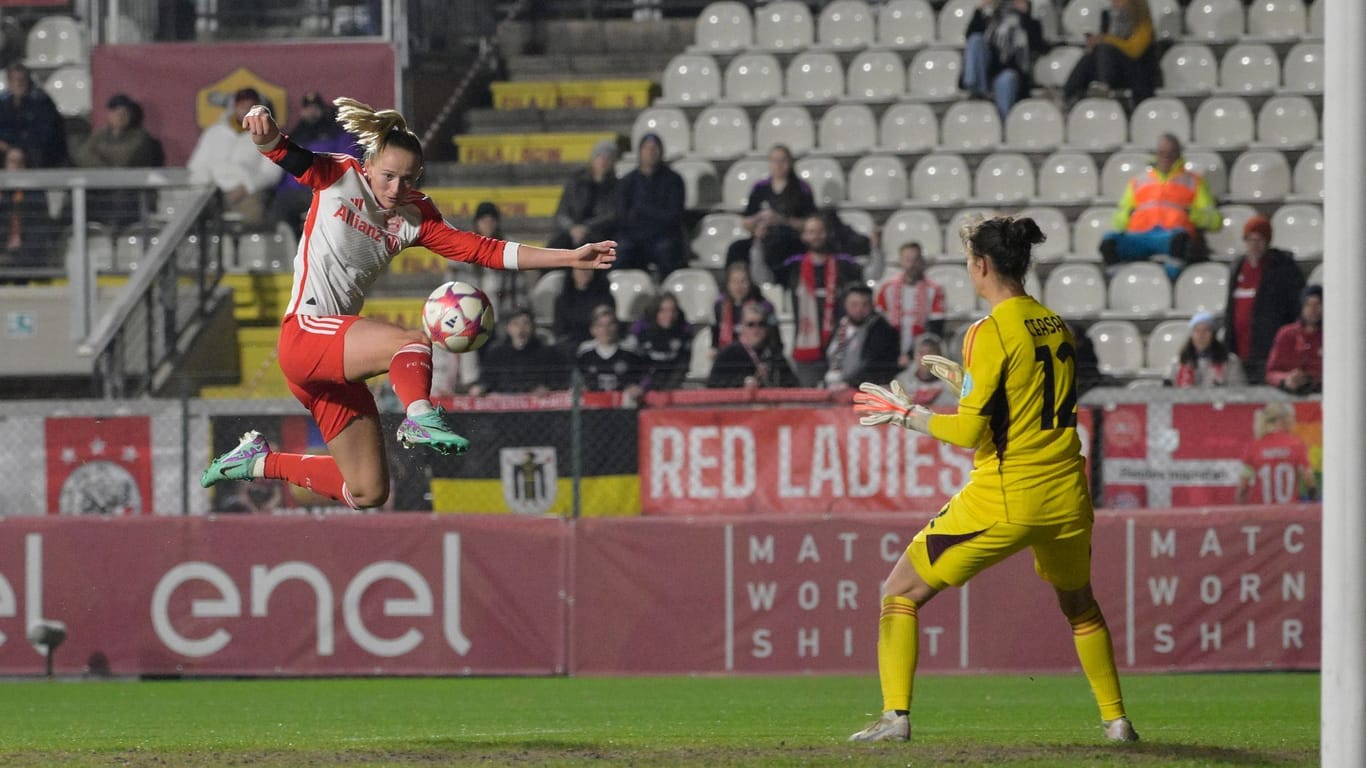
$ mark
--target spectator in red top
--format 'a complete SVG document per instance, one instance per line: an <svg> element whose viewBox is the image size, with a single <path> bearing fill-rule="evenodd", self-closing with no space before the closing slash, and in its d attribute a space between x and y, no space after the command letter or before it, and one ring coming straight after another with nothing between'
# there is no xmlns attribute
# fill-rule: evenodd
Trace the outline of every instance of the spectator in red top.
<svg viewBox="0 0 1366 768"><path fill-rule="evenodd" d="M899 250L900 276L888 280L879 287L876 299L876 308L900 334L899 367L904 369L915 360L914 347L916 339L928 332L942 338L944 329L945 293L943 287L924 277L926 265L919 242L910 242L902 245Z"/></svg>
<svg viewBox="0 0 1366 768"><path fill-rule="evenodd" d="M1282 327L1275 337L1266 367L1266 383L1290 393L1299 395L1316 394L1322 392L1322 286L1311 285L1304 289L1299 320Z"/></svg>
<svg viewBox="0 0 1366 768"><path fill-rule="evenodd" d="M1289 503L1301 499L1312 500L1317 494L1317 480L1310 461L1308 449L1303 440L1294 433L1294 409L1289 403L1273 402L1256 412L1254 424L1254 440L1242 458L1243 466L1236 498L1238 503Z"/></svg>
<svg viewBox="0 0 1366 768"><path fill-rule="evenodd" d="M1254 216L1247 220L1242 231L1247 252L1234 262L1231 269L1224 322L1224 342L1242 363L1247 382L1254 385L1264 383L1266 361L1279 328L1295 321L1299 317L1304 278L1291 253L1270 246L1272 231L1270 220L1263 216Z"/></svg>

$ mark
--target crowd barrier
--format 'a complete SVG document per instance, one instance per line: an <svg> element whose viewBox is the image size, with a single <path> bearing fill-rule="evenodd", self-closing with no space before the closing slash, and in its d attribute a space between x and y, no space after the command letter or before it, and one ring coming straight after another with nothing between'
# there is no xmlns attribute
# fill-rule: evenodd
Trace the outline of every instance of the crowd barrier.
<svg viewBox="0 0 1366 768"><path fill-rule="evenodd" d="M39 619L65 622L69 635L53 659L58 675L444 675L872 672L876 665L878 585L926 514L915 514L658 516L626 519L407 514L340 516L11 517L0 522L0 675L41 675L43 655L25 640L26 629ZM1317 668L1320 645L1320 512L1316 504L1098 512L1094 543L1094 580L1123 671ZM1050 588L1033 576L1029 557L1023 554L940 597L921 611L921 669L931 672L1035 672L1069 670L1076 666L1070 634Z"/></svg>

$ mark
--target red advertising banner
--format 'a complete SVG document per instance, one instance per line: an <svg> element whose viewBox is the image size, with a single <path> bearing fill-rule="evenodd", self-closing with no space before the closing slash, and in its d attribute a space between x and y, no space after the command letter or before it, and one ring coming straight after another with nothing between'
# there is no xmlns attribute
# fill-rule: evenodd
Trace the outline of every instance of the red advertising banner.
<svg viewBox="0 0 1366 768"><path fill-rule="evenodd" d="M821 407L701 408L651 408L640 412L638 447L643 514L793 513L934 512L965 483L972 467L972 452L911 431L882 427L864 427L848 405ZM1079 409L1079 429L1084 447L1090 443L1091 413L1085 409Z"/></svg>
<svg viewBox="0 0 1366 768"><path fill-rule="evenodd" d="M1150 403L1117 404L1101 410L1102 499L1105 506L1120 508L1160 508L1246 503L1291 503L1311 497L1321 468L1321 408L1318 402L1230 403ZM1245 482L1247 486L1241 499L1238 487Z"/></svg>
<svg viewBox="0 0 1366 768"><path fill-rule="evenodd" d="M564 609L565 527L559 520L417 515L375 515L344 518L195 517L115 519L9 518L0 529L0 674L32 674L43 669L40 655L24 640L26 627L42 617L67 623L68 637L55 656L57 672L76 675L86 668L104 668L116 675L181 673L191 675L550 674L565 671Z"/></svg>
<svg viewBox="0 0 1366 768"><path fill-rule="evenodd" d="M287 131L297 120L295 113L305 92L319 91L328 99L346 95L381 109L395 106L395 55L391 44L327 40L323 42L239 43L164 43L137 45L99 45L91 52L92 92L97 128L103 124L103 106L114 93L127 93L144 107L146 128L163 141L167 165L184 166L203 128L220 119L239 88L252 87L272 104L280 126Z"/></svg>
<svg viewBox="0 0 1366 768"><path fill-rule="evenodd" d="M575 540L575 626L572 668L577 673L708 672L867 672L875 670L879 585L925 516L860 515L840 518L783 517L608 520L581 521ZM1093 582L1105 613L1121 669L1316 669L1319 657L1319 512L1315 506L1100 514L1094 536ZM978 576L966 588L946 591L920 611L921 669L928 671L1068 671L1078 666L1069 626L1058 610L1053 591L1033 573L1032 558L1023 553Z"/></svg>
<svg viewBox="0 0 1366 768"><path fill-rule="evenodd" d="M875 670L879 584L927 515L672 517L579 520L390 514L347 517L9 518L0 529L0 675L39 674L43 658L24 640L26 628L41 618L66 622L70 635L55 657L61 675L106 668L112 674L262 675L719 673L867 672ZM1151 512L1101 512L1095 529L1093 578L1123 670L1316 669L1320 650L1320 512L1315 504ZM927 671L1044 671L1076 668L1071 635L1050 588L1033 574L1031 557L1023 553L936 599L920 611L921 668Z"/></svg>
<svg viewBox="0 0 1366 768"><path fill-rule="evenodd" d="M153 515L152 460L149 420L146 416L104 418L84 417L49 417L44 422L46 457L47 509L49 514Z"/></svg>

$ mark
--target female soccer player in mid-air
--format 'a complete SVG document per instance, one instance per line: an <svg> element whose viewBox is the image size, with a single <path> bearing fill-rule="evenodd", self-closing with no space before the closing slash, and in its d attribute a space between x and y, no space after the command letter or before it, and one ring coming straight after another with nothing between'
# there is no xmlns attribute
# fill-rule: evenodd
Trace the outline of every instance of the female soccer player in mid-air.
<svg viewBox="0 0 1366 768"><path fill-rule="evenodd" d="M975 448L974 467L966 484L913 539L883 584L878 640L878 659L884 711L880 718L850 737L851 741L907 740L910 736L909 712L918 653L918 610L947 586L962 586L974 575L1028 546L1033 552L1036 572L1055 589L1061 609L1071 626L1078 657L1099 706L1106 739L1131 742L1139 738L1125 714L1110 634L1089 583L1093 510L1076 426L1075 347L1064 319L1025 293L1023 286L1033 246L1045 238L1033 219L994 218L965 226L962 234L973 288L992 306L989 315L973 324L963 340L963 366L941 357L927 355L923 364L961 391L956 414L934 414L908 399L896 381L888 389L866 382L854 399L864 425L892 423L962 447Z"/></svg>
<svg viewBox="0 0 1366 768"><path fill-rule="evenodd" d="M442 410L430 403L432 345L422 332L358 315L366 292L400 250L420 244L450 259L499 269L610 268L616 257L614 241L589 243L572 250L546 249L486 238L449 227L431 200L414 188L423 168L422 144L396 110L376 110L352 99L337 98L338 121L365 149L363 162L347 156L311 152L288 141L265 106L254 106L242 121L259 150L314 191L294 267L294 279L278 345L280 365L292 392L311 412L328 447L329 456L276 453L256 431L246 433L237 447L213 460L200 479L205 488L223 480L282 479L356 508L377 507L388 499L389 477L377 408L364 380L387 371L395 393L407 411L397 439L407 446L426 445L442 453L466 451L470 443L450 428Z"/></svg>

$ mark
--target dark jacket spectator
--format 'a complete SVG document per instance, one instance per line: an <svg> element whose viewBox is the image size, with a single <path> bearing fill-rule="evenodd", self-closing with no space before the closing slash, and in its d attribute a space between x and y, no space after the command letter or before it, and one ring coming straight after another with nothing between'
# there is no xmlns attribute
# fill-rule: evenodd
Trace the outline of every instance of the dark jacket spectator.
<svg viewBox="0 0 1366 768"><path fill-rule="evenodd" d="M503 335L482 352L480 360L480 379L471 389L472 394L499 393L535 393L565 388L567 371L562 356L536 336L532 314L523 308L513 312L506 320Z"/></svg>
<svg viewBox="0 0 1366 768"><path fill-rule="evenodd" d="M1304 278L1291 253L1268 246L1273 236L1270 221L1264 216L1254 216L1245 223L1243 233L1247 252L1234 261L1230 273L1224 323L1224 342L1242 361L1247 380L1250 384L1261 384L1265 379L1266 363L1278 330L1299 319Z"/></svg>
<svg viewBox="0 0 1366 768"><path fill-rule="evenodd" d="M855 387L864 382L885 384L895 378L902 367L897 363L900 356L898 331L880 314L875 311L872 291L865 284L856 283L846 287L844 299L844 314L831 338L827 351L829 369L826 375L826 386L832 389Z"/></svg>
<svg viewBox="0 0 1366 768"><path fill-rule="evenodd" d="M1086 94L1088 89L1100 95L1109 95L1116 90L1129 89L1132 107L1153 95L1161 79L1154 27L1147 0L1112 0L1112 8L1102 15L1102 33L1087 35L1086 51L1077 62L1064 85L1064 103L1069 106Z"/></svg>
<svg viewBox="0 0 1366 768"><path fill-rule="evenodd" d="M637 398L642 391L647 369L644 360L634 352L624 347L619 340L619 326L613 310L604 306L594 310L592 318L592 339L583 343L579 348L577 356L577 366L584 379L584 387L590 391L620 391L629 399Z"/></svg>
<svg viewBox="0 0 1366 768"><path fill-rule="evenodd" d="M615 301L610 290L610 284L604 271L590 269L570 269L560 294L555 299L552 330L557 344L572 356L580 345L591 338L591 322L593 311L600 306L615 307Z"/></svg>
<svg viewBox="0 0 1366 768"><path fill-rule="evenodd" d="M1318 285L1311 285L1304 289L1300 316L1298 320L1281 328L1276 335L1266 366L1266 383L1296 395L1316 394L1322 392L1323 366L1323 288Z"/></svg>
<svg viewBox="0 0 1366 768"><path fill-rule="evenodd" d="M661 139L651 132L642 137L638 150L641 165L624 177L618 185L618 214L616 234L618 253L616 269L649 269L658 281L685 264L683 217L685 209L685 192L683 179L663 161L664 151Z"/></svg>
<svg viewBox="0 0 1366 768"><path fill-rule="evenodd" d="M803 240L809 249L806 253L790 257L784 266L795 323L792 356L801 385L805 387L819 386L823 382L828 366L826 351L834 331L843 315L843 304L840 293L843 287L862 280L862 269L850 256L830 252L824 220L817 215L806 220L803 230Z"/></svg>
<svg viewBox="0 0 1366 768"><path fill-rule="evenodd" d="M770 175L753 185L743 214L745 227L753 236L732 243L727 249L727 264L743 261L749 263L752 277L758 283L783 282L782 266L788 258L805 250L799 233L805 219L817 212L812 190L795 172L793 157L789 148L780 144L770 148L768 159Z"/></svg>
<svg viewBox="0 0 1366 768"><path fill-rule="evenodd" d="M727 266L724 289L714 305L711 333L713 355L736 340L740 333L742 318L742 307L749 303L756 303L764 309L765 316L776 320L773 305L764 298L758 286L754 284L750 276L748 264L744 262L735 262Z"/></svg>
<svg viewBox="0 0 1366 768"><path fill-rule="evenodd" d="M75 165L90 168L123 168L160 167L165 163L162 143L142 127L143 111L140 105L126 94L117 93L107 103L106 124L93 132L77 147L72 157ZM117 190L90 190L87 194L88 218L115 226L121 226L138 220L144 211L155 212L155 192Z"/></svg>
<svg viewBox="0 0 1366 768"><path fill-rule="evenodd" d="M50 219L46 193L40 189L0 191L0 247L4 262L19 267L45 266L56 261L50 249L56 224ZM24 170L27 166L25 150L18 146L11 146L4 154L4 167L7 172Z"/></svg>
<svg viewBox="0 0 1366 768"><path fill-rule="evenodd" d="M30 71L22 64L15 62L6 68L8 90L0 95L0 151L12 146L17 146L25 150L31 168L61 167L68 164L68 151L64 121L51 98L33 83Z"/></svg>
<svg viewBox="0 0 1366 768"><path fill-rule="evenodd" d="M961 83L964 90L977 97L993 99L1003 120L1022 95L1028 95L1032 87L1032 69L1034 60L1048 49L1041 23L1032 16L1030 0L995 0L993 7L983 6L975 9L967 27Z"/></svg>
<svg viewBox="0 0 1366 768"><path fill-rule="evenodd" d="M613 166L617 157L617 146L615 142L605 139L595 146L588 166L577 171L565 185L555 215L556 231L547 244L551 248L574 248L585 243L613 239L615 235L617 212L617 192L618 180Z"/></svg>
<svg viewBox="0 0 1366 768"><path fill-rule="evenodd" d="M798 387L796 375L782 353L778 338L777 326L768 310L757 302L743 305L741 329L735 341L721 349L717 354L707 381L707 388L731 388Z"/></svg>
<svg viewBox="0 0 1366 768"><path fill-rule="evenodd" d="M693 329L685 319L675 296L665 292L650 302L642 317L633 324L624 343L626 347L643 358L648 370L644 386L651 390L669 390L681 387L690 367L693 336Z"/></svg>

